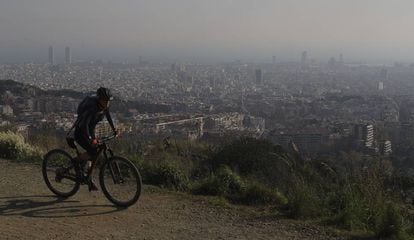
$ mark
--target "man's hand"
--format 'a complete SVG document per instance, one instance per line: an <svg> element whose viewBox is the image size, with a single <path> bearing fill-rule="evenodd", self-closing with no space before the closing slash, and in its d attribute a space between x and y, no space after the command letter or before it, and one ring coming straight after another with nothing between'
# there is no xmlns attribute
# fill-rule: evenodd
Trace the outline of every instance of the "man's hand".
<svg viewBox="0 0 414 240"><path fill-rule="evenodd" d="M122 137L121 136L121 131L119 129L115 129L114 132L116 138Z"/></svg>
<svg viewBox="0 0 414 240"><path fill-rule="evenodd" d="M95 138L91 140L91 144L94 146L98 145L98 143L99 143L97 139L95 139Z"/></svg>

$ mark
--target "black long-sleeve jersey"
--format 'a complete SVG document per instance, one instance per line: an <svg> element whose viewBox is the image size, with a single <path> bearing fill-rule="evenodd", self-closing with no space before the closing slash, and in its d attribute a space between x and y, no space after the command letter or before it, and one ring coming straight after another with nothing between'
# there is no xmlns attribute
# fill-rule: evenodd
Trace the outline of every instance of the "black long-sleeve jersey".
<svg viewBox="0 0 414 240"><path fill-rule="evenodd" d="M84 99L81 104L82 108L79 113L77 120L76 128L75 132L81 132L84 137L90 139L95 139L95 128L98 123L103 120L104 116L105 116L114 132L115 132L115 128L108 108L104 110L100 109L98 105L98 100L97 96L89 96Z"/></svg>

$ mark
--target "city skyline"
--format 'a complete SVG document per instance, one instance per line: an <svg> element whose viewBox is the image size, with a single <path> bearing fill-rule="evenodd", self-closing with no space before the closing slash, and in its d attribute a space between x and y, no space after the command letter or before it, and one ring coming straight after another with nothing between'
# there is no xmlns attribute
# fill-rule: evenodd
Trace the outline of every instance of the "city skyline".
<svg viewBox="0 0 414 240"><path fill-rule="evenodd" d="M118 59L101 57L78 58L72 56L72 48L68 46L57 49L57 55L55 45L50 45L47 49L47 54L43 48L42 56L39 59L22 61L8 61L4 62L0 61L0 64L47 64L54 65L78 63L83 63L87 62L92 63L120 63L124 64L157 63L164 63L199 64L221 64L232 63L255 64L274 64L272 65L297 63L304 67L319 65L346 64L351 65L389 66L414 66L414 61L395 61L391 60L386 62L377 61L369 62L344 57L344 53L336 53L325 58L320 59L316 58L306 50L301 51L288 58L279 58L275 55L269 56L264 56L260 58L246 58L244 59L238 58L222 60L211 60L201 59L201 61L192 61L189 59L184 59L168 57L163 58L150 56L145 56L140 55L137 57L129 59L125 58Z"/></svg>
<svg viewBox="0 0 414 240"><path fill-rule="evenodd" d="M213 1L205 2L182 0L172 2L156 1L149 2L128 0L120 2L90 0L82 2L78 0L58 4L51 0L29 1L14 1L7 0L0 2L0 12L2 39L0 43L0 62L46 61L43 50L52 44L57 50L69 46L77 51L77 59L103 59L125 61L133 61L141 56L160 59L164 58L186 60L228 61L236 59L261 61L276 56L279 61L296 60L299 52L308 51L313 58L323 60L343 53L349 61L372 62L414 62L414 49L411 44L414 40L414 34L407 30L414 19L411 13L414 7L414 3L407 1L390 2L383 0L352 1L341 2L337 1L317 0L311 2L302 0L288 1L251 1L247 0L235 1Z"/></svg>

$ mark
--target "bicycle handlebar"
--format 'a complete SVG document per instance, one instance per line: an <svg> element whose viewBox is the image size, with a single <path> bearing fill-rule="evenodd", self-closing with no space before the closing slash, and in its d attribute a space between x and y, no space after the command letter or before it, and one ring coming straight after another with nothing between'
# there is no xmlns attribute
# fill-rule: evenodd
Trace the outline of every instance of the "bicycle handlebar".
<svg viewBox="0 0 414 240"><path fill-rule="evenodd" d="M116 135L113 135L111 136L100 139L99 138L99 142L106 142L115 138L116 138Z"/></svg>

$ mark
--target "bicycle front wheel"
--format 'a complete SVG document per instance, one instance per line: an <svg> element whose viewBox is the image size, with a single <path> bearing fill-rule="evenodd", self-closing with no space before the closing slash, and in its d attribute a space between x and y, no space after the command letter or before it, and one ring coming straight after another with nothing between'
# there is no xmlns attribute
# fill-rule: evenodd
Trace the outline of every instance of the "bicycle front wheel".
<svg viewBox="0 0 414 240"><path fill-rule="evenodd" d="M56 149L52 150L46 154L43 160L42 167L42 172L44 180L48 188L54 193L58 196L66 198L72 196L79 190L80 184L76 176L77 173L74 162L72 158L68 153L60 149Z"/></svg>
<svg viewBox="0 0 414 240"><path fill-rule="evenodd" d="M139 172L133 163L127 159L122 157L112 157L102 165L100 170L99 177L101 188L104 194L108 199L110 201L116 205L122 207L128 207L136 203L139 198L141 193L142 181Z"/></svg>

